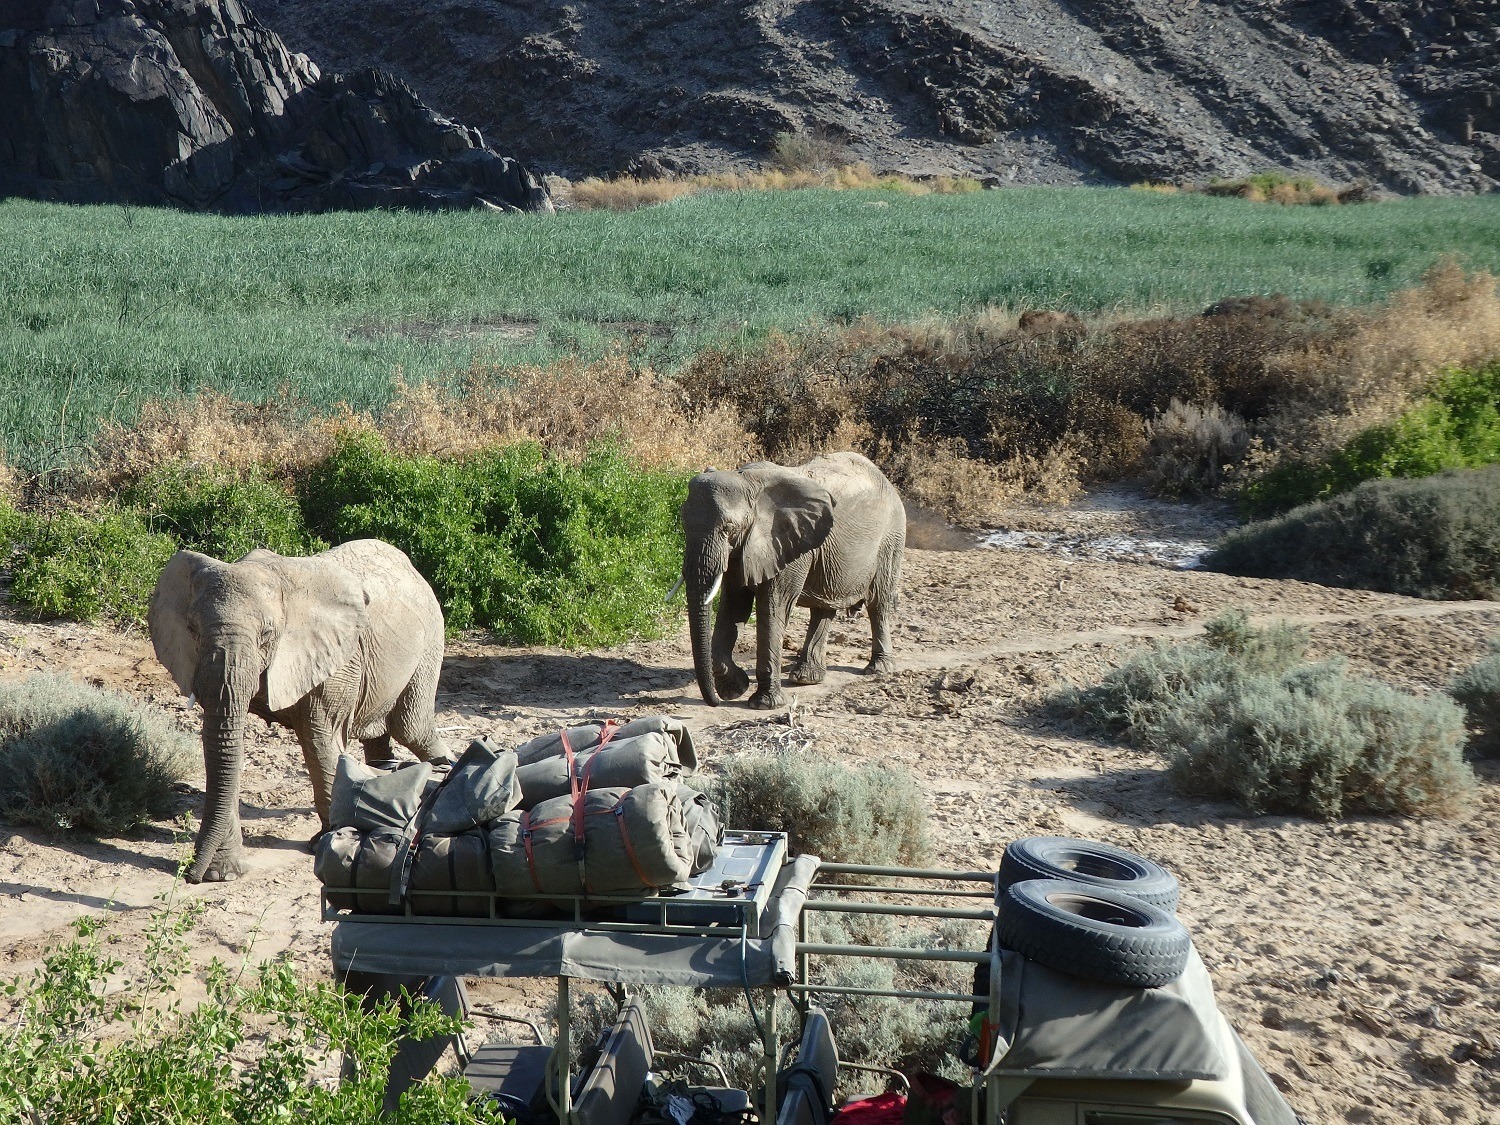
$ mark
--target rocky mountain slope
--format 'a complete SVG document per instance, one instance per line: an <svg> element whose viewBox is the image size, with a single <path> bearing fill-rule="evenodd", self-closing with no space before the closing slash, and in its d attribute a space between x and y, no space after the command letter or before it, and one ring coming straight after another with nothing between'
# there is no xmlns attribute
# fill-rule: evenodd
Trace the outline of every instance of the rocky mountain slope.
<svg viewBox="0 0 1500 1125"><path fill-rule="evenodd" d="M295 48L339 68L376 64L402 76L430 105L493 133L524 160L564 174L705 170L761 161L776 132L817 128L848 139L851 155L882 169L963 172L1015 183L1206 179L1282 167L1342 184L1366 178L1396 192L1490 191L1500 177L1500 0L805 0L322 0L261 0L257 11Z"/></svg>
<svg viewBox="0 0 1500 1125"><path fill-rule="evenodd" d="M371 207L533 209L551 207L540 182L518 163L487 148L480 132L430 111L400 79L364 66L347 76L323 73L306 55L292 52L236 0L0 0L0 193L89 202L126 202L247 211L316 210Z"/></svg>

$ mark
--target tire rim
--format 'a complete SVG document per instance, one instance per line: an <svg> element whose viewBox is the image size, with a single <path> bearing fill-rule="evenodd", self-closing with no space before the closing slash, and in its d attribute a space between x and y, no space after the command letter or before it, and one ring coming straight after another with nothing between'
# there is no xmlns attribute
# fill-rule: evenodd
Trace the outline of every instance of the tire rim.
<svg viewBox="0 0 1500 1125"><path fill-rule="evenodd" d="M1116 858L1095 853L1074 853L1063 857L1054 864L1060 869L1084 876L1122 882L1131 882L1139 880L1141 873L1131 865Z"/></svg>
<svg viewBox="0 0 1500 1125"><path fill-rule="evenodd" d="M1093 921L1133 929L1140 929L1149 926L1152 920L1148 916L1125 905L1090 896L1069 892L1059 891L1049 893L1044 896L1048 904L1064 912Z"/></svg>

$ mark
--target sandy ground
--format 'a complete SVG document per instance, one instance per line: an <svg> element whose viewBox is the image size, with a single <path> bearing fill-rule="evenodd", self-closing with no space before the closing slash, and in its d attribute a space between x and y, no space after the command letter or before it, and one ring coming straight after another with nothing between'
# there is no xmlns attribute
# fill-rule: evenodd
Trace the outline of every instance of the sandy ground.
<svg viewBox="0 0 1500 1125"><path fill-rule="evenodd" d="M1184 886L1180 910L1213 974L1222 1008L1307 1122L1500 1122L1500 761L1477 762L1482 786L1470 812L1457 820L1350 820L1333 825L1286 817L1250 818L1173 793L1156 758L1045 725L1031 706L1064 681L1087 682L1146 639L1188 637L1224 608L1308 623L1318 654L1343 653L1359 671L1416 693L1435 690L1479 656L1500 626L1500 604L1437 603L1295 583L1248 580L1136 561L1095 561L1038 538L1039 548L907 551L896 675L876 681L855 674L868 656L863 618L834 629L828 683L793 691L792 718L821 753L897 762L919 776L931 794L938 864L992 868L1008 840L1038 832L1088 836L1135 849L1170 866ZM775 741L789 715L703 706L692 679L685 632L667 640L589 652L502 648L469 638L451 644L439 694L440 722L455 749L478 733L514 742L584 716L673 712L700 729L708 759L746 741L747 720ZM327 937L304 843L315 827L301 754L289 736L253 722L243 810L253 869L235 884L186 890L213 902L197 934L199 959L286 954L311 972L327 971ZM0 827L0 978L28 970L79 913L113 911L122 949L142 930L154 898L168 889L182 844L166 821L131 838L78 843ZM0 677L60 669L150 699L195 723L140 634L5 619L0 625ZM1017 513L1011 527L1092 535L1210 537L1223 526L1223 512L1103 499L1066 513ZM478 990L484 1000L515 1012L539 1011L540 993L523 986L489 984ZM965 547L966 537L930 526L912 538L928 547ZM182 787L182 811L201 801L201 777Z"/></svg>

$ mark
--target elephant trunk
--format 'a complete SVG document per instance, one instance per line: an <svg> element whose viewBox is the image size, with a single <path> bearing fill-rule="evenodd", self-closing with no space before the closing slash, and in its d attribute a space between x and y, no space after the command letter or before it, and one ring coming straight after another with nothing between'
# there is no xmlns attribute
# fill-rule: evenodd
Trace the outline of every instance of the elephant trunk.
<svg viewBox="0 0 1500 1125"><path fill-rule="evenodd" d="M250 700L259 681L259 667L242 647L215 646L208 650L195 678L196 693L204 711L202 739L207 782L205 806L195 850L194 860L184 876L189 883L199 883L222 848L238 830L238 810L246 718Z"/></svg>
<svg viewBox="0 0 1500 1125"><path fill-rule="evenodd" d="M719 706L720 700L714 680L710 614L712 600L717 593L728 563L728 544L721 536L711 535L698 538L690 533L684 561L683 575L686 586L694 670L704 700L711 706Z"/></svg>

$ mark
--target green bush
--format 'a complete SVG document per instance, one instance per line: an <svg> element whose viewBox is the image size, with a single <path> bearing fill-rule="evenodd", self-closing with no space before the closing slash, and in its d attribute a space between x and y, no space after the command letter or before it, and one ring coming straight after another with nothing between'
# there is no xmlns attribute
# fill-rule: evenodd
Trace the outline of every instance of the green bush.
<svg viewBox="0 0 1500 1125"><path fill-rule="evenodd" d="M549 456L537 445L519 444L450 461L396 455L374 434L343 437L332 457L315 469L302 489L309 525L335 543L363 537L383 538L404 550L436 590L451 631L481 626L517 643L602 644L659 632L667 614L664 595L680 569L682 541L677 512L686 488L681 475L636 469L614 447L599 446L577 465Z"/></svg>
<svg viewBox="0 0 1500 1125"><path fill-rule="evenodd" d="M1209 568L1236 575L1297 579L1333 586L1378 590L1435 599L1494 598L1500 593L1500 465L1477 470L1450 472L1415 480L1371 480L1338 497L1301 507L1275 519L1251 524L1232 532L1204 561Z"/></svg>
<svg viewBox="0 0 1500 1125"><path fill-rule="evenodd" d="M1500 640L1491 640L1491 652L1453 680L1448 691L1464 709L1468 726L1472 733L1471 745L1483 752L1493 755L1500 752Z"/></svg>
<svg viewBox="0 0 1500 1125"><path fill-rule="evenodd" d="M11 564L11 600L43 617L63 617L87 622L103 618L143 623L149 599L159 574L177 546L169 536L151 531L144 519L132 510L106 509L96 514L64 509L49 513L15 515L5 523L16 553Z"/></svg>
<svg viewBox="0 0 1500 1125"><path fill-rule="evenodd" d="M1419 404L1392 423L1365 430L1323 461L1284 463L1247 485L1242 494L1243 507L1252 515L1266 515L1349 490L1366 480L1405 477L1422 477L1452 469L1478 468L1500 462L1500 361L1477 370L1453 370L1442 377Z"/></svg>
<svg viewBox="0 0 1500 1125"><path fill-rule="evenodd" d="M194 744L166 714L147 704L56 674L35 674L18 681L0 682L0 814L13 822L107 834L129 831L147 818L171 811L171 786L189 771L196 755Z"/></svg>
<svg viewBox="0 0 1500 1125"><path fill-rule="evenodd" d="M148 942L146 971L117 984L123 964L103 951L97 921L80 920L77 938L46 955L42 968L27 980L11 981L5 988L13 1007L0 1029L0 1122L46 1122L50 1125L196 1125L231 1121L245 1125L365 1125L376 1120L398 1125L498 1125L506 1119L490 1101L468 1101L469 1087L463 1079L433 1075L409 1089L394 1116L381 1115L382 1092L401 1037L450 1034L461 1026L424 1001L404 1017L392 998L365 1011L357 997L330 983L305 984L286 961L271 961L245 975L214 960L205 976L206 998L191 1007L161 1001L189 969L183 938L193 919L157 914ZM343 1054L345 1078L331 1087L324 1078Z"/></svg>
<svg viewBox="0 0 1500 1125"><path fill-rule="evenodd" d="M1349 677L1342 662L1301 663L1306 635L1283 624L1257 631L1237 612L1214 621L1203 641L1174 646L1155 644L1133 657L1092 689L1064 691L1053 702L1059 709L1110 735L1127 737L1135 744L1165 755L1173 781L1182 791L1236 800L1251 813L1286 812L1331 819L1353 812L1425 815L1452 813L1462 806L1473 785L1473 773L1463 761L1463 722L1460 710L1444 697L1414 698L1373 681Z"/></svg>
<svg viewBox="0 0 1500 1125"><path fill-rule="evenodd" d="M326 549L327 544L310 535L295 497L285 488L252 469L245 477L224 469L176 463L157 469L130 486L121 496L122 503L143 515L155 531L171 535L179 546L203 552L215 558L232 561L259 547L287 555L307 555Z"/></svg>
<svg viewBox="0 0 1500 1125"><path fill-rule="evenodd" d="M871 764L851 768L829 759L787 749L763 753L745 753L720 759L715 795L725 824L737 828L788 833L791 851L814 854L826 861L886 865L921 862L928 850L928 808L925 794L912 776L900 768Z"/></svg>

